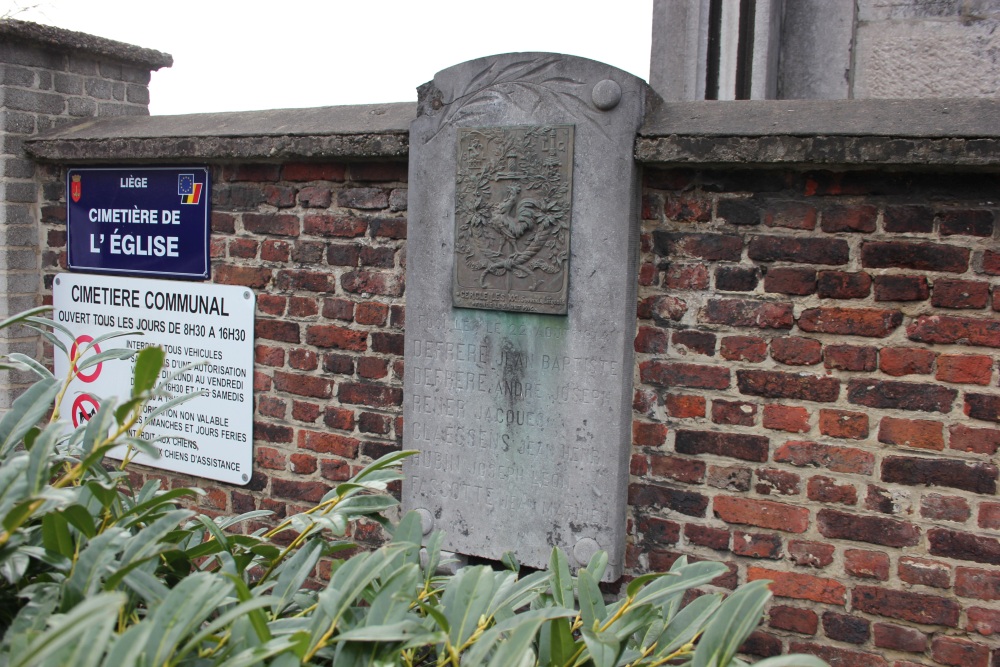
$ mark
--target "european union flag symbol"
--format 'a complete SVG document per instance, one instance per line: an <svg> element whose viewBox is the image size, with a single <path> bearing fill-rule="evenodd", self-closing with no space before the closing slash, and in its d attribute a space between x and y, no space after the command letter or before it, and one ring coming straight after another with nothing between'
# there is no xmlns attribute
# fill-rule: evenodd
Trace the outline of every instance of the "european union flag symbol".
<svg viewBox="0 0 1000 667"><path fill-rule="evenodd" d="M178 177L178 195L190 195L194 193L194 174L180 174Z"/></svg>

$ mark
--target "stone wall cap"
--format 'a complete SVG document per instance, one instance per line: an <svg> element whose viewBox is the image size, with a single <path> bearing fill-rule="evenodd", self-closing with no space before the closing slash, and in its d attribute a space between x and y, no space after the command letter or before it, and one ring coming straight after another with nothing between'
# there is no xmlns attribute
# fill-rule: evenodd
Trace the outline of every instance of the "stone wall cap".
<svg viewBox="0 0 1000 667"><path fill-rule="evenodd" d="M664 102L648 114L639 136L651 137L673 135L705 136L870 136L913 138L1000 137L1000 100L955 98L951 99L917 99L708 101L682 102Z"/></svg>
<svg viewBox="0 0 1000 667"><path fill-rule="evenodd" d="M132 116L90 120L26 140L25 150L38 159L60 161L97 161L221 159L356 158L398 158L407 156L409 124L416 115L416 103L398 103L160 116Z"/></svg>
<svg viewBox="0 0 1000 667"><path fill-rule="evenodd" d="M0 19L0 36L4 41L15 40L38 44L55 50L69 52L85 52L148 68L153 71L172 66L174 60L170 54L84 33L51 26L13 19Z"/></svg>

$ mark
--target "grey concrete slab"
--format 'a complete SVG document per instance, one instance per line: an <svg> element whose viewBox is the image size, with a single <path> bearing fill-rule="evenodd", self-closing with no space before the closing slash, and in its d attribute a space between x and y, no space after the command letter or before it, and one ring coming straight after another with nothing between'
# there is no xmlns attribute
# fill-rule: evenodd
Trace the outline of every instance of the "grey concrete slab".
<svg viewBox="0 0 1000 667"><path fill-rule="evenodd" d="M404 447L421 451L405 463L404 509L420 510L428 529L446 530L445 549L499 560L509 550L528 566L545 566L553 546L561 546L578 566L599 548L609 552L608 578L617 578L623 570L630 433L638 223L638 178L632 155L635 133L642 119L648 86L636 77L598 62L554 54L522 53L483 58L446 69L420 89L419 114L410 127L407 275L407 314L404 392ZM572 198L565 221L571 234L570 253L561 269L569 272L567 315L454 307L452 298L454 266L465 258L455 252L459 128L541 127L537 133L561 125L573 125ZM482 168L484 199L504 187L501 171L521 186L511 207L488 208L478 222L462 207L469 224L502 224L501 213L521 209L532 183L517 170ZM518 253L507 243L493 249L501 255ZM530 216L520 221L541 226L543 218ZM485 151L487 161L507 157Z"/></svg>

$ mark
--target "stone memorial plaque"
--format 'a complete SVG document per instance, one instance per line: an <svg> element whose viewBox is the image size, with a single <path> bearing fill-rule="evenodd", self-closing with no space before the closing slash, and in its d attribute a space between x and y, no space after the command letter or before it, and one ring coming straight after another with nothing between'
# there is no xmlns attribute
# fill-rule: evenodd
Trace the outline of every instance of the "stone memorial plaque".
<svg viewBox="0 0 1000 667"><path fill-rule="evenodd" d="M455 226L454 305L459 307L557 314L566 314L571 216L573 151L573 125L476 128L458 128Z"/></svg>
<svg viewBox="0 0 1000 667"><path fill-rule="evenodd" d="M499 560L509 550L526 566L545 567L554 546L563 547L574 566L584 565L599 548L610 555L606 579L617 579L623 571L630 446L639 190L632 148L645 106L646 83L626 73L595 61L557 55L528 53L494 56L452 67L421 88L418 117L411 125L409 179L403 447L420 451L404 463L403 509L420 512L426 532L444 530L446 550Z"/></svg>

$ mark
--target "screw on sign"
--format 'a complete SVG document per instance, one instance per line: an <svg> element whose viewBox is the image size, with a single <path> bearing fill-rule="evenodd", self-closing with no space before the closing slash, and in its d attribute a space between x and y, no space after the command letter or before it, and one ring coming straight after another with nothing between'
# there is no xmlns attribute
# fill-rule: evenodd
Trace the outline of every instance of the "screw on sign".
<svg viewBox="0 0 1000 667"><path fill-rule="evenodd" d="M103 366L103 362L99 362L90 373L78 372L76 364L78 348L93 342L93 337L84 334L76 338L72 346L70 353L70 359L73 363L72 370L82 382L88 383L93 382L100 374ZM99 354L101 350L99 345L95 344L87 349L92 349L95 354Z"/></svg>
<svg viewBox="0 0 1000 667"><path fill-rule="evenodd" d="M98 411L99 407L97 400L88 394L80 394L74 401L71 410L71 415L73 426L77 427L81 424L89 420Z"/></svg>

